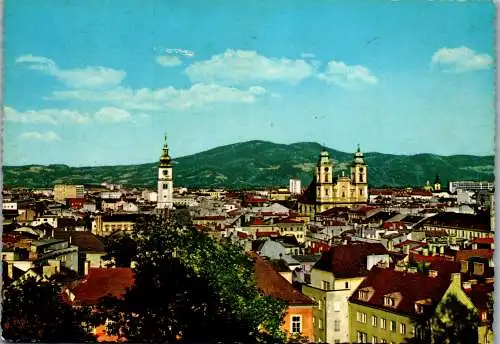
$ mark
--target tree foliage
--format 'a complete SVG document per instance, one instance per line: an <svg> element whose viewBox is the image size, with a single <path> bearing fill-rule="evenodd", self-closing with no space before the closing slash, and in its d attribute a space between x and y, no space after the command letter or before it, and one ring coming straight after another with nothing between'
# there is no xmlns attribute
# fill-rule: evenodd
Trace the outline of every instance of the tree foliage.
<svg viewBox="0 0 500 344"><path fill-rule="evenodd" d="M406 341L407 343L418 344L438 343L455 344L470 344L478 342L478 332L479 318L477 312L469 308L457 299L456 295L448 295L446 299L441 303L433 316L429 318L425 316L414 321L414 325L416 330L416 336Z"/></svg>
<svg viewBox="0 0 500 344"><path fill-rule="evenodd" d="M190 227L181 226L175 218L163 219L153 217L144 222L137 224L132 235L137 244L137 250L135 272L135 284L126 294L123 300L107 298L100 304L100 313L113 323L108 328L114 333L119 333L131 341L150 342L182 340L189 341L212 340L228 342L275 342L285 340L280 328L285 307L283 303L272 298L260 295L253 280L253 264L251 258L247 256L237 247L230 244L221 244Z"/></svg>
<svg viewBox="0 0 500 344"><path fill-rule="evenodd" d="M70 305L63 302L60 295L60 288L53 283L40 281L33 277L29 277L23 282L9 286L4 292L2 307L2 334L5 339L17 342L82 342L92 340L88 330L90 315L90 310L86 308L73 309Z"/></svg>

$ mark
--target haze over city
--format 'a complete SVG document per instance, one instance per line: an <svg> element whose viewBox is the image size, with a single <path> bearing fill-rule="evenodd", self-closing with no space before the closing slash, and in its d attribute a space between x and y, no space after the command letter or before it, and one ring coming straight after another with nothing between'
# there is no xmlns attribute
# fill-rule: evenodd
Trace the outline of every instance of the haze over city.
<svg viewBox="0 0 500 344"><path fill-rule="evenodd" d="M349 1L323 2L288 2L277 11L275 5L261 1L235 1L220 3L156 2L150 7L136 1L120 1L120 11L110 2L87 1L71 6L54 6L32 1L10 1L5 4L5 80L4 165L63 163L74 166L146 163L156 161L166 131L173 158L184 156L222 145L256 139L282 143L310 141L351 153L359 142L364 152L374 151L398 154L433 153L446 155L459 154L492 155L494 144L494 4L487 2L366 2L353 4Z"/></svg>

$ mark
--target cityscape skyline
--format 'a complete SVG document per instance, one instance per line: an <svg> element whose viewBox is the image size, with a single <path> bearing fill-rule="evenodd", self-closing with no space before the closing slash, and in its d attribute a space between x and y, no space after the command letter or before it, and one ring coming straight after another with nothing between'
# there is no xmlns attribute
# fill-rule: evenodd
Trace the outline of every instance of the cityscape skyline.
<svg viewBox="0 0 500 344"><path fill-rule="evenodd" d="M353 5L343 1L305 5L297 0L279 10L267 3L220 2L220 6L197 5L189 7L189 2L153 2L154 6L143 7L132 1L123 1L120 8L94 1L64 7L53 3L49 6L29 1L16 1L5 4L4 165L65 164L72 166L93 166L149 163L158 159L165 130L172 157L186 156L220 146L257 139L276 143L315 142L332 149L353 153L358 143L364 152L411 155L420 153L494 155L494 4L487 2L467 3L367 2ZM244 6L245 19L236 18ZM83 11L93 16L78 15Z"/></svg>

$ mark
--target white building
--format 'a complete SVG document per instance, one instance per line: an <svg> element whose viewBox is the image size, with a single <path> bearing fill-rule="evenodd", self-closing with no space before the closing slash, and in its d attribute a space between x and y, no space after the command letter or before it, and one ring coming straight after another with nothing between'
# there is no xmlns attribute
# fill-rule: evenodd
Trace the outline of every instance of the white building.
<svg viewBox="0 0 500 344"><path fill-rule="evenodd" d="M122 193L119 191L104 191L100 193L100 197L103 199L119 199L122 197Z"/></svg>
<svg viewBox="0 0 500 344"><path fill-rule="evenodd" d="M157 202L158 198L158 193L154 191L144 190L142 193L142 198L147 202Z"/></svg>
<svg viewBox="0 0 500 344"><path fill-rule="evenodd" d="M301 194L301 181L300 179L292 178L289 182L289 190L291 194Z"/></svg>
<svg viewBox="0 0 500 344"><path fill-rule="evenodd" d="M492 191L494 188L494 182L478 181L451 181L453 182L449 182L449 191L453 194L456 190L460 189L468 191L472 191L487 190Z"/></svg>
<svg viewBox="0 0 500 344"><path fill-rule="evenodd" d="M165 135L165 141L158 169L158 187L157 191L158 195L157 204L157 209L173 209L173 173L172 169L173 165L170 157L167 142Z"/></svg>
<svg viewBox="0 0 500 344"><path fill-rule="evenodd" d="M3 202L2 205L2 209L5 210L17 210L18 208L17 202Z"/></svg>

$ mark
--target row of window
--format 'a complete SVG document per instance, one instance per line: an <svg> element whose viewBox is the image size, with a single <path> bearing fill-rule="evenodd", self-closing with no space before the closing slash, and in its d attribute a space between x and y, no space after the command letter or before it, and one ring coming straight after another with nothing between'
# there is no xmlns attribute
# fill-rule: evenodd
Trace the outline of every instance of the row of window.
<svg viewBox="0 0 500 344"><path fill-rule="evenodd" d="M114 231L119 230L126 231L130 230L130 225L126 224L116 225L109 225L107 224L102 227L104 227L104 231L106 232L110 231Z"/></svg>
<svg viewBox="0 0 500 344"><path fill-rule="evenodd" d="M371 317L371 324L374 328L380 326L381 329L388 330L392 332L397 332L397 325L396 321L392 320L389 321L389 328L387 328L387 321L384 317L379 319L377 316L373 315ZM368 315L362 312L356 312L356 318L357 322L362 323L367 323ZM407 325L404 323L399 323L399 332L402 336L407 334ZM414 326L410 326L410 335L415 335L415 330Z"/></svg>
<svg viewBox="0 0 500 344"><path fill-rule="evenodd" d="M322 281L322 289L325 290L332 290L331 285L329 281ZM349 289L349 282L346 281L344 284L344 288L347 289Z"/></svg>
<svg viewBox="0 0 500 344"><path fill-rule="evenodd" d="M358 331L357 334L357 343L369 343L368 341L368 337L366 333ZM378 343L386 343L395 344L395 343L391 341L387 342L387 340L382 338L379 338L375 336L373 336L371 340L371 343L375 344Z"/></svg>

